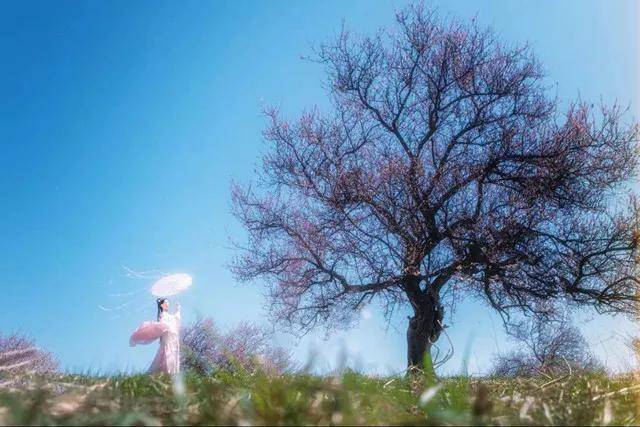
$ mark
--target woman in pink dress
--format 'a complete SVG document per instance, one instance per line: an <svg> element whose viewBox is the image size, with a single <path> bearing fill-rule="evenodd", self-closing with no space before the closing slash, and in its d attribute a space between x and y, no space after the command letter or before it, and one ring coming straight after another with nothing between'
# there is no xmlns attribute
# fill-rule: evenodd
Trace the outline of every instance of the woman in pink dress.
<svg viewBox="0 0 640 427"><path fill-rule="evenodd" d="M158 312L157 321L153 322L145 322L130 336L130 346L134 346L138 344L148 344L160 338L160 346L151 365L148 370L148 373L160 373L177 374L180 370L180 325L181 315L179 302L176 313L172 314L168 312L169 306L169 301L165 298L159 298L157 301Z"/></svg>

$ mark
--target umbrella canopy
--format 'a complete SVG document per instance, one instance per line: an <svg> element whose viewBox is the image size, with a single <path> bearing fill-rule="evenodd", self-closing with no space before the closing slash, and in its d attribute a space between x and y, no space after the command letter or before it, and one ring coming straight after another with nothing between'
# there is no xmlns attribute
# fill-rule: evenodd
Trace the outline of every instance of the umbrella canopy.
<svg viewBox="0 0 640 427"><path fill-rule="evenodd" d="M178 274L173 274L162 277L151 286L151 293L157 297L166 297L178 294L191 286L192 282L192 278L189 274L180 273Z"/></svg>

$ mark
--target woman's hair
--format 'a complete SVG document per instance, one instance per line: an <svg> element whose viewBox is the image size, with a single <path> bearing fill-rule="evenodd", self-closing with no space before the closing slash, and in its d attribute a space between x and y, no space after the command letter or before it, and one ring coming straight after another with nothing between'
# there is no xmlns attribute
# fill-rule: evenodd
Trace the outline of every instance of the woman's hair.
<svg viewBox="0 0 640 427"><path fill-rule="evenodd" d="M158 298L157 301L157 321L160 321L160 317L162 312L163 312L163 308L161 306L166 300L166 298Z"/></svg>

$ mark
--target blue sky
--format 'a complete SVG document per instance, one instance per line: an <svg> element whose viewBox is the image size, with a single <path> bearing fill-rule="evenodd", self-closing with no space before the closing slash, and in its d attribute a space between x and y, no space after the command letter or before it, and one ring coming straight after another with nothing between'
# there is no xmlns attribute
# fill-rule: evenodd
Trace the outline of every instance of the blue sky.
<svg viewBox="0 0 640 427"><path fill-rule="evenodd" d="M135 1L69 1L5 2L0 3L0 284L1 288L0 332L25 332L58 355L65 369L75 371L138 371L147 367L156 346L129 349L126 339L139 322L154 317L154 300L144 291L151 280L128 278L124 266L136 271L188 272L194 276L195 286L180 298L186 322L200 314L211 316L224 328L244 320L266 322L260 286L237 285L225 267L232 255L228 237L242 237L242 231L229 212L229 180L251 180L263 146L260 133L266 122L260 113L262 105L278 105L290 116L311 105L325 106L322 67L299 58L338 30L343 19L355 31L370 32L393 23L393 12L403 1ZM640 4L633 1L427 1L454 16L467 18L477 14L480 23L493 26L507 41L531 42L561 97L628 102L635 117L640 117L640 34L637 28ZM386 326L375 307L370 307L354 330L336 333L326 342L321 331L298 340L279 332L276 338L302 362L314 355L318 371L331 369L346 355L347 364L374 372L400 371L405 363L404 312ZM499 320L478 302L470 300L460 305L449 332L456 354L442 371L457 372L468 347L470 372L486 371L494 351L508 348ZM612 336L613 326L624 325L623 333L633 333L633 326L624 320L595 317L581 324L595 351L608 365L621 370L630 357L620 336ZM115 308L127 304L121 310L105 311L98 307Z"/></svg>

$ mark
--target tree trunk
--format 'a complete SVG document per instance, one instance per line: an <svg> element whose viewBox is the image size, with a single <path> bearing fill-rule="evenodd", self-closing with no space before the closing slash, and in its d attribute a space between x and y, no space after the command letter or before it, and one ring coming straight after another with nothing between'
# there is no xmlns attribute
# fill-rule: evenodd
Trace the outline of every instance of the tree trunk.
<svg viewBox="0 0 640 427"><path fill-rule="evenodd" d="M432 345L438 338L442 330L443 308L440 303L438 296L427 292L419 305L414 305L414 316L410 318L407 333L407 364L409 369L416 367L421 369L426 368L432 370L432 366L424 366L425 356L429 358Z"/></svg>

